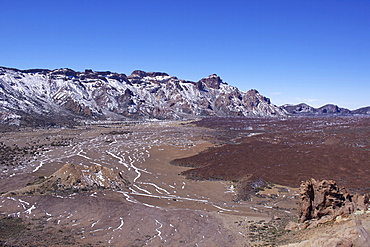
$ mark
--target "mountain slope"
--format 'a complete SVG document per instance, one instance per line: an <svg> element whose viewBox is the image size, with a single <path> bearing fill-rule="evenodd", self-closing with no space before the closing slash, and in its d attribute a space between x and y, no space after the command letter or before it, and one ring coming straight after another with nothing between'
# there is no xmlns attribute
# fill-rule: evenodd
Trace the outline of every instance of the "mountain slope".
<svg viewBox="0 0 370 247"><path fill-rule="evenodd" d="M361 108L360 108L351 112L354 114L370 114L370 107L363 107Z"/></svg>
<svg viewBox="0 0 370 247"><path fill-rule="evenodd" d="M149 118L166 119L177 119L198 116L284 116L285 112L271 103L269 99L259 94L258 90L252 90L244 92L222 81L218 75L212 75L197 82L187 81L172 77L165 73L155 72L134 71L130 76L109 72L95 72L91 70L85 70L85 72L77 72L70 69L44 70L39 69L27 70L22 70L0 67L0 121L4 123L20 125L38 124L41 120L49 123L80 119L107 119L116 120L128 118L143 119Z"/></svg>
<svg viewBox="0 0 370 247"><path fill-rule="evenodd" d="M300 103L302 104L293 105L289 105L289 104L281 106L282 109L288 114L302 115L319 114L348 114L355 113L350 111L350 110L345 108L341 108L336 105L331 104L327 104L319 108L315 108L304 103Z"/></svg>

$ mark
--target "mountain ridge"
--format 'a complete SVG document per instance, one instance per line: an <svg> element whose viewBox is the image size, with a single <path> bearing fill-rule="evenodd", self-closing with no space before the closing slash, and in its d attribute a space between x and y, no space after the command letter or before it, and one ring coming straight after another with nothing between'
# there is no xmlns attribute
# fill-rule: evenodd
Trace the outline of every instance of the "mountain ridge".
<svg viewBox="0 0 370 247"><path fill-rule="evenodd" d="M305 103L295 104L286 104L279 107L284 110L287 114L298 115L326 115L330 114L339 115L343 115L364 114L370 114L370 107L363 107L358 109L352 110L350 110L346 108L339 107L338 105L332 104L326 104L320 107L316 108L309 105Z"/></svg>
<svg viewBox="0 0 370 247"><path fill-rule="evenodd" d="M308 115L327 115L370 114L370 107L364 107L353 111L330 104L315 108L304 103L293 105L287 104L279 107L271 103L270 99L262 95L255 89L245 92L225 82L215 73L196 82L179 79L164 72L147 72L140 70L135 70L129 75L108 71L95 71L88 69L82 72L66 68L52 70L48 69L31 69L23 70L12 68L0 67L0 124L23 126L56 125L74 124L79 121L92 120L162 119L185 119L199 117L278 117Z"/></svg>
<svg viewBox="0 0 370 247"><path fill-rule="evenodd" d="M272 104L270 100L254 89L244 92L224 82L218 75L214 74L195 82L182 80L162 72L147 72L135 69L129 76L108 71L98 72L91 70L80 72L66 68L53 70L43 69L36 69L22 70L0 67L0 122L18 125L32 125L33 121L37 124L41 121L52 122L59 122L67 119L80 120L86 119L103 120L142 119L179 119L212 116L253 116L264 117L283 116L287 115L283 110Z"/></svg>

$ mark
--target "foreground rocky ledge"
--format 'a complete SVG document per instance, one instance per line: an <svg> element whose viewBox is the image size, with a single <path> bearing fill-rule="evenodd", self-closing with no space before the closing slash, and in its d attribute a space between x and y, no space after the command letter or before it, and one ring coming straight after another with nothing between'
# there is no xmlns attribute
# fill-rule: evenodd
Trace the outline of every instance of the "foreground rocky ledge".
<svg viewBox="0 0 370 247"><path fill-rule="evenodd" d="M324 223L343 217L347 217L356 212L366 212L369 207L369 195L351 194L344 188L340 188L334 180L328 180L316 181L315 179L311 179L302 183L299 191L298 214L298 223L291 223L286 226L288 230L311 228Z"/></svg>
<svg viewBox="0 0 370 247"><path fill-rule="evenodd" d="M316 246L326 247L339 246L346 246L350 247L357 246L370 246L370 224L369 195L350 194L346 189L337 185L335 181L331 180L326 180L318 181L314 179L310 179L302 182L299 190L298 207L298 223L294 222L289 222L285 229L292 233L297 242L282 246L283 247L293 247Z"/></svg>

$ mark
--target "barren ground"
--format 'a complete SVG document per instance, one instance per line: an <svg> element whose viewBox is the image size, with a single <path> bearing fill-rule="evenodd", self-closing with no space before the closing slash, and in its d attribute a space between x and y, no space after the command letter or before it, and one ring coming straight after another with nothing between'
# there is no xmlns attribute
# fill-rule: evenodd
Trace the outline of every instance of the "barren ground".
<svg viewBox="0 0 370 247"><path fill-rule="evenodd" d="M11 165L3 164L0 168L0 193L16 190L44 176L49 176L66 163L89 165L98 164L123 172L131 183L131 187L121 191L102 190L69 194L36 195L0 197L0 244L8 246L246 246L290 243L294 237L283 230L285 223L295 219L296 188L301 180L312 177L334 179L353 191L369 191L369 169L370 129L369 118L342 117L338 118L298 118L282 120L272 119L228 118L205 119L197 123L179 122L162 122L99 124L77 127L73 129L64 128L54 129L25 129L20 131L1 133L0 142L17 154L12 157L4 156L4 160L12 160ZM246 175L252 181L263 180L267 186L255 196L255 191L245 190L251 193L247 201L236 201L234 188Z"/></svg>
<svg viewBox="0 0 370 247"><path fill-rule="evenodd" d="M225 145L205 151L195 156L176 160L171 163L196 168L183 172L188 178L199 179L214 179L237 180L247 175L251 176L251 180L262 179L266 181L287 186L298 187L300 182L310 178L321 179L332 179L353 192L370 192L370 134L370 117L355 117L343 116L341 117L302 117L283 120L277 119L251 119L241 118L232 120L228 118L206 119L196 123L197 126L207 127L218 130L220 136L225 132ZM234 135L234 139L229 138Z"/></svg>

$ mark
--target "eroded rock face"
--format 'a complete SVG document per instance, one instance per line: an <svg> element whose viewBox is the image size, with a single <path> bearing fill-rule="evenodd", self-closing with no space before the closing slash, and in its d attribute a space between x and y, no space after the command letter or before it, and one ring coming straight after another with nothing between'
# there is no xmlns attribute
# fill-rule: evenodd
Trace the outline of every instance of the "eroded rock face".
<svg viewBox="0 0 370 247"><path fill-rule="evenodd" d="M344 188L340 188L333 180L328 180L316 181L315 179L311 179L301 183L300 190L298 212L298 222L301 223L314 220L319 220L325 217L325 220L330 220L337 216L344 215L348 215L358 210L367 210L369 202L369 195L352 195Z"/></svg>
<svg viewBox="0 0 370 247"><path fill-rule="evenodd" d="M213 74L211 75L206 78L201 79L199 82L204 83L206 85L210 88L216 89L220 89L220 84L223 83L223 82L220 77L215 74Z"/></svg>
<svg viewBox="0 0 370 247"><path fill-rule="evenodd" d="M57 192L68 192L85 191L99 189L121 189L128 186L130 184L128 180L124 178L123 174L112 169L97 165L93 165L89 167L80 165L66 164L61 168L50 176L38 181L33 184L15 191L9 192L8 193L13 195L18 194L47 194Z"/></svg>

